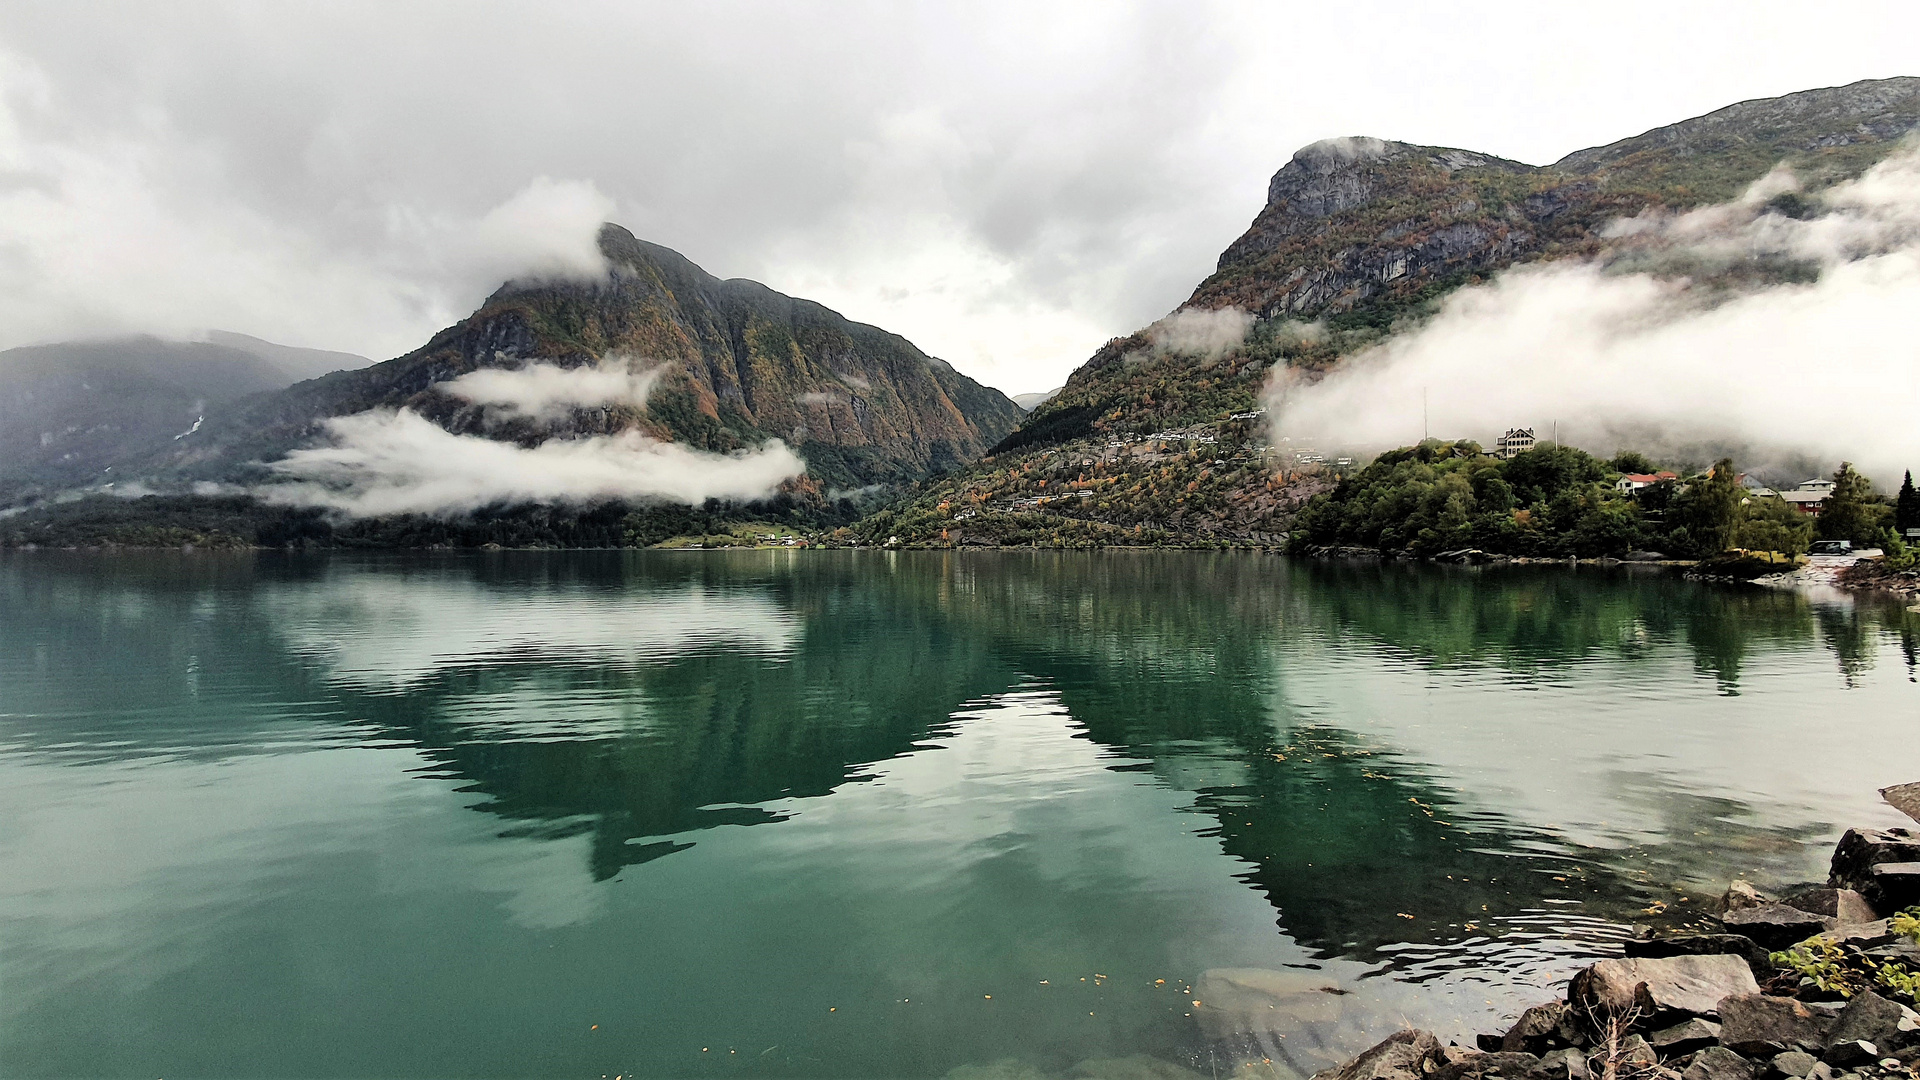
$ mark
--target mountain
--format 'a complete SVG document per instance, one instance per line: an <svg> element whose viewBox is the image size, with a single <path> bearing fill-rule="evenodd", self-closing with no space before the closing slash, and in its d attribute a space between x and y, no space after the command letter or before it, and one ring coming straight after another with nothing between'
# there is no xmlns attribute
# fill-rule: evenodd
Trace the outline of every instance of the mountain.
<svg viewBox="0 0 1920 1080"><path fill-rule="evenodd" d="M1268 542L1285 532L1300 503L1327 483L1316 469L1276 471L1264 461L1263 423L1252 416L1274 365L1320 371L1426 315L1450 291L1522 262L1595 256L1607 247L1606 224L1651 208L1682 209L1727 200L1783 162L1813 190L1860 174L1920 127L1920 77L1863 82L1742 103L1537 167L1467 150L1363 138L1330 139L1302 148L1271 178L1266 203L1179 310L1189 317L1235 309L1251 322L1240 345L1199 355L1170 346L1165 322L1107 342L972 471L946 480L860 527L863 539L907 543Z"/></svg>
<svg viewBox="0 0 1920 1080"><path fill-rule="evenodd" d="M283 345L244 334L221 330L212 330L207 333L208 342L249 353L268 362L287 377L288 383L303 381L342 370L352 370L369 366L374 361L356 354Z"/></svg>
<svg viewBox="0 0 1920 1080"><path fill-rule="evenodd" d="M480 433L484 410L431 390L435 385L483 367L517 367L536 360L567 367L591 364L610 354L627 354L662 366L663 373L644 406L579 411L544 434L583 437L638 427L661 439L715 451L732 451L779 437L801 453L814 483L837 489L909 481L970 463L1015 426L1021 411L1005 396L958 373L901 337L751 281L717 279L672 250L639 239L611 223L600 234L600 248L613 269L604 279L509 282L471 315L407 355L359 370L335 373L210 413L203 430L143 464L156 482L257 479L258 465L322 438L325 419L378 408L410 408L455 433Z"/></svg>
<svg viewBox="0 0 1920 1080"><path fill-rule="evenodd" d="M156 455L196 425L204 415L253 394L277 390L307 377L322 363L337 366L368 361L348 354L299 349L240 335L216 335L211 342L175 342L148 336L31 346L0 352L0 505L69 488L113 481L110 468Z"/></svg>
<svg viewBox="0 0 1920 1080"><path fill-rule="evenodd" d="M88 500L10 512L0 543L211 545L304 543L396 546L505 544L596 546L650 543L683 533L723 532L744 513L806 526L850 520L851 510L826 495L897 484L964 467L1013 428L1022 411L997 391L977 384L900 337L750 281L716 279L680 255L608 224L599 239L611 270L603 279L509 282L468 317L403 357L364 367L348 354L319 354L223 332L197 346L146 341L145 384L103 381L85 349L19 350L20 379L0 381L0 435L18 444L10 486L0 486L0 507L113 480L120 494L154 489L175 493L162 498ZM456 522L429 518L328 522L317 512L262 505L242 495L179 495L200 482L246 485L268 477L264 464L325 439L327 419L381 408L414 410L453 432L530 442L639 428L658 438L723 452L783 438L806 458L809 472L769 505L754 509L501 506ZM644 359L661 371L644 405L581 410L534 430L490 422L483 409L433 390L435 385L480 368L514 368L537 361L565 367L593 364L614 353ZM131 401L165 406L140 427L120 415ZM287 387L292 374L349 366ZM71 387L56 404L47 386Z"/></svg>

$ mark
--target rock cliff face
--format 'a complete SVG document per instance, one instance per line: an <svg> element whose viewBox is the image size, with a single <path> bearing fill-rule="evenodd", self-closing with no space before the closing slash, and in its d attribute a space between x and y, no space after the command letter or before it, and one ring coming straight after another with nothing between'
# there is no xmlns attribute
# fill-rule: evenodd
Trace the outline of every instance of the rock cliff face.
<svg viewBox="0 0 1920 1080"><path fill-rule="evenodd" d="M608 224L599 240L613 271L602 280L511 283L492 295L477 312L410 354L358 371L336 373L207 417L205 436L164 456L153 467L172 478L237 479L250 462L270 461L321 436L324 419L376 408L412 408L457 433L480 430L481 411L429 388L482 367L517 367L536 360L572 368L618 353L661 366L663 374L645 406L576 411L566 424L523 433L529 441L549 435L592 435L639 427L658 437L712 450L729 450L783 438L808 460L810 477L828 487L906 481L971 462L1013 427L1022 413L1007 397L958 373L900 337L748 280L718 280L676 252L637 239L624 229Z"/></svg>
<svg viewBox="0 0 1920 1080"><path fill-rule="evenodd" d="M1920 78L1895 78L1745 102L1611 144L1573 153L1550 166L1536 167L1468 151L1359 138L1327 140L1302 149L1272 177L1266 206L1221 256L1217 270L1196 289L1188 305L1214 308L1235 305L1264 319L1337 315L1373 306L1387 307L1524 260L1591 253L1606 221L1656 205L1681 207L1729 199L1780 162L1818 184L1858 174L1920 125Z"/></svg>

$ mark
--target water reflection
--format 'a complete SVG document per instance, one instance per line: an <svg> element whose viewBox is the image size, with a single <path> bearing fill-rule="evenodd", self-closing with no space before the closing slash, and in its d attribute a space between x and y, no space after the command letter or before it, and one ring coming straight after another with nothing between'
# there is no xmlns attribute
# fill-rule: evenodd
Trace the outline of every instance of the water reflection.
<svg viewBox="0 0 1920 1080"><path fill-rule="evenodd" d="M610 1056L561 1038L532 1058L509 1037L536 1020L455 1024L466 1049L420 1059L400 1026L439 1017L479 973L444 949L415 949L418 988L355 1065L321 1045L272 1067L223 1045L192 1010L170 1016L204 1072L515 1072L607 1067L658 1075L932 1075L1006 1054L1056 1072L1084 1059L1136 1052L1193 1064L1239 1053L1307 1072L1384 1028L1413 1020L1463 1033L1516 1006L1639 919L1677 919L1736 872L1778 882L1809 874L1840 826L1888 820L1871 789L1920 774L1909 746L1916 621L1904 607L1562 568L1473 573L1189 554L507 553L473 557L340 558L18 555L0 563L0 764L32 826L0 841L0 868L25 868L0 904L39 944L9 949L29 988L1 1006L0 1049L55 1071L115 1072L48 1041L78 993L155 1009L144 991L89 981L132 956L205 995L216 970L272 1001L296 992L288 974L235 975L212 962L211 910L265 941L289 914L269 898L339 894L331 861L405 850L387 885L355 896L368 917L489 957L544 996L518 1003L529 1019L605 1008L564 989L591 971L650 1016ZM1299 970L1349 991L1231 1019L1181 1004L1206 971L1244 997ZM124 855L137 887L54 859L142 814L185 824ZM299 975L304 1000L371 991L388 962L323 934L310 943L332 982ZM524 942L524 933L569 934L570 972ZM129 1073L176 1063L129 1038L118 1052ZM723 1066L699 1055L721 1032L754 1056ZM511 933L462 898L504 894Z"/></svg>

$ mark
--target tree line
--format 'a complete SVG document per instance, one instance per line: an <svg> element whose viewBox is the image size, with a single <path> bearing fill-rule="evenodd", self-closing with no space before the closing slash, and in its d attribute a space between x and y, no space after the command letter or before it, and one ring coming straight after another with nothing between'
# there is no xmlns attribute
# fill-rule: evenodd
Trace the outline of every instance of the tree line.
<svg viewBox="0 0 1920 1080"><path fill-rule="evenodd" d="M1685 558L1708 558L1732 551L1802 555L1815 539L1851 540L1856 546L1883 547L1904 558L1903 530L1920 526L1920 499L1909 474L1896 500L1884 499L1851 463L1842 464L1818 516L1805 514L1781 498L1746 490L1731 459L1722 459L1703 474L1663 480L1629 492L1617 486L1623 473L1652 474L1657 467L1646 455L1628 450L1607 461L1574 447L1545 442L1505 460L1485 453L1477 442L1432 440L1384 453L1304 508L1291 535L1294 547L1351 546L1426 556L1467 549L1514 556L1599 557L1645 552Z"/></svg>

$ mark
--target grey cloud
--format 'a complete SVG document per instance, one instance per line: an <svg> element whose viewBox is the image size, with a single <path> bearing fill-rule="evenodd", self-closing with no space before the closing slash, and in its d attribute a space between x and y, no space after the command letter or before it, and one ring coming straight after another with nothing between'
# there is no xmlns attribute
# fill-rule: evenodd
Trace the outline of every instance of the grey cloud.
<svg viewBox="0 0 1920 1080"><path fill-rule="evenodd" d="M435 386L438 392L477 404L495 407L505 414L549 421L565 416L573 410L620 404L643 407L662 370L638 358L614 354L591 366L564 368L539 361L516 368L481 368Z"/></svg>
<svg viewBox="0 0 1920 1080"><path fill-rule="evenodd" d="M1253 316L1237 307L1228 307L1218 309L1184 308L1152 324L1148 329L1149 339L1159 351L1172 354L1213 359L1240 345L1255 321Z"/></svg>
<svg viewBox="0 0 1920 1080"><path fill-rule="evenodd" d="M450 433L418 414L405 410L376 410L327 421L333 445L293 451L272 467L288 480L255 488L255 494L273 503L317 507L354 517L402 514L454 515L497 504L530 503L584 504L607 499L652 500L697 504L711 498L748 500L770 496L782 482L802 474L806 463L777 439L751 450L721 455L652 439L635 430L609 436L549 440L530 448L507 442Z"/></svg>
<svg viewBox="0 0 1920 1080"><path fill-rule="evenodd" d="M476 305L511 267L472 239L520 199L591 206L724 276L750 276L896 331L975 376L1016 391L1052 386L1107 338L1136 329L1179 303L1259 208L1267 177L1304 142L1361 130L1542 161L1741 98L1889 73L1905 65L1916 16L1898 3L1807 26L1658 9L1666 32L1625 56L1567 57L1561 32L1522 7L1476 24L1361 4L1321 10L1221 3L763 5L632 3L448 5L215 3L73 5L20 1L0 7L0 174L48 177L50 186L0 189L1 346L84 334L228 327L274 340L387 357L408 350ZM1395 81L1352 78L1356 55L1372 70L1421 72L1417 96ZM1436 67L1454 33L1474 62ZM1540 56L1557 56L1553 80L1539 78Z"/></svg>

